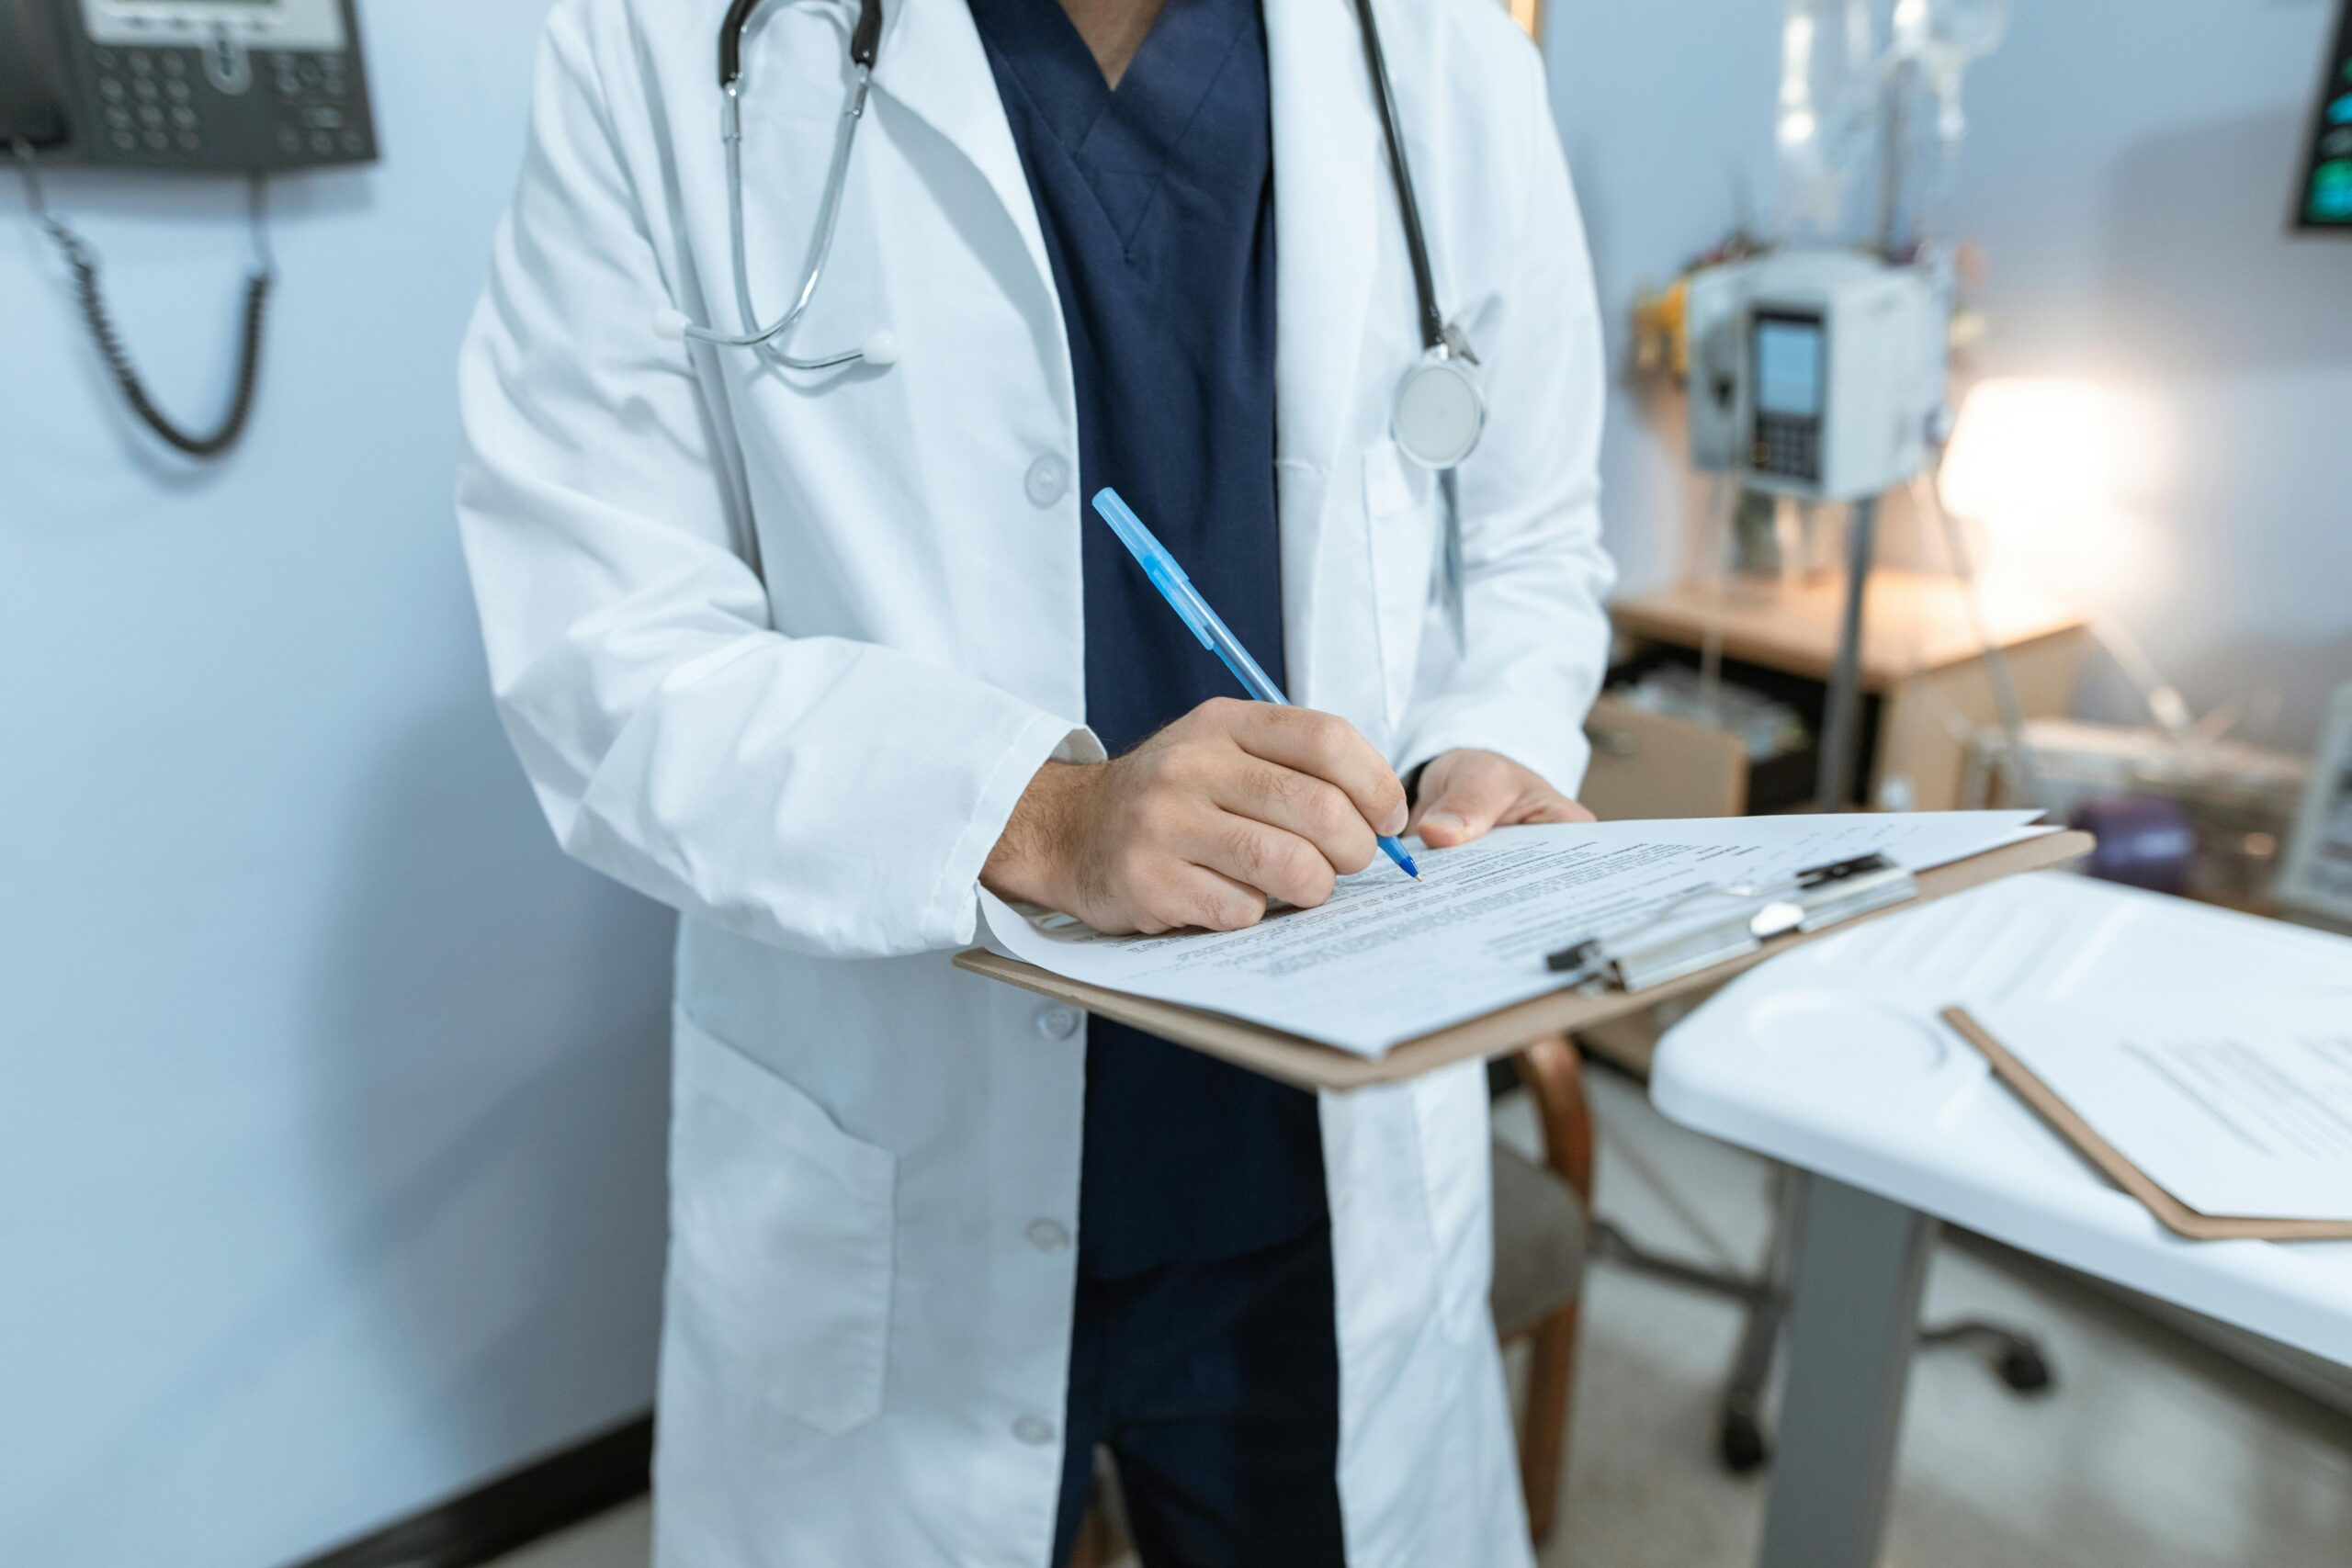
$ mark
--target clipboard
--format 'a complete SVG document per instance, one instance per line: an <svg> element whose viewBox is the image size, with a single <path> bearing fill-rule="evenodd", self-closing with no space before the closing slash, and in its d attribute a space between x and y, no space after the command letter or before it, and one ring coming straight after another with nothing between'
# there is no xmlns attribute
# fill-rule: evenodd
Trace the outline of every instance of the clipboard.
<svg viewBox="0 0 2352 1568"><path fill-rule="evenodd" d="M2187 1206L2114 1147L2024 1063L2016 1058L1962 1007L1943 1009L1941 1019L1986 1057L1995 1071L2042 1120L2117 1185L2143 1203L2166 1228L2193 1240L2254 1239L2276 1241L2352 1239L2352 1221L2294 1219L2210 1215Z"/></svg>
<svg viewBox="0 0 2352 1568"><path fill-rule="evenodd" d="M2061 830L1916 874L1912 897L1858 912L1826 930L1784 931L1758 942L1750 950L1639 989L1563 988L1402 1043L1374 1059L1232 1016L1158 1000L1066 977L978 947L956 954L956 966L1122 1022L1298 1087L1336 1091L1408 1080L1455 1063L1507 1055L1543 1035L1589 1028L1674 997L1718 987L1743 971L1803 943L1896 910L1913 908L2005 877L2053 867L2087 855L2094 842L2088 833Z"/></svg>

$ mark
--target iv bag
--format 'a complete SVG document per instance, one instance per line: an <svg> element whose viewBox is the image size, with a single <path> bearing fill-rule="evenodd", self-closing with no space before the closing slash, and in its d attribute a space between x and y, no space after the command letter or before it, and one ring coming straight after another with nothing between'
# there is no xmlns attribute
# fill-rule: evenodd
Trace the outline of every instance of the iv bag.
<svg viewBox="0 0 2352 1568"><path fill-rule="evenodd" d="M1928 69L1962 69L1996 51L2005 35L2009 7L2007 0L1899 0L1894 23L1899 48L1909 44Z"/></svg>
<svg viewBox="0 0 2352 1568"><path fill-rule="evenodd" d="M1879 96L1875 23L1871 0L1785 0L1777 127L1782 222L1789 231L1835 231L1846 191L1860 164L1869 156Z"/></svg>
<svg viewBox="0 0 2352 1568"><path fill-rule="evenodd" d="M1936 98L1939 133L1947 157L1955 154L1966 130L1960 88L1967 67L1994 51L2003 39L2008 17L2009 0L1898 0L1894 17L1894 51L1898 58L1915 60Z"/></svg>

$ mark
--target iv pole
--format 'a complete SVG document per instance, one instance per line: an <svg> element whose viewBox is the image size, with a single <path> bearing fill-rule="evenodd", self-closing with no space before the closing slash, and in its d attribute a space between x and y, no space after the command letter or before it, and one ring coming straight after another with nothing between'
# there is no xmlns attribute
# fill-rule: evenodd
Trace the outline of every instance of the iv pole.
<svg viewBox="0 0 2352 1568"><path fill-rule="evenodd" d="M1862 695L1861 656L1868 583L1874 557L1880 497L1871 496L1851 504L1848 524L1845 596L1837 652L1826 693L1815 791L1815 809L1826 814L1848 806L1859 744ZM1892 257L1909 236L1899 232L1908 81L1914 64L1905 59L1888 74L1882 98L1882 173L1877 247L1882 257Z"/></svg>
<svg viewBox="0 0 2352 1568"><path fill-rule="evenodd" d="M1869 497L1852 504L1848 523L1846 591L1838 642L1827 691L1815 793L1815 810L1835 813L1847 804L1847 791L1851 783L1860 720L1861 691L1860 658L1867 585L1875 547L1878 498Z"/></svg>

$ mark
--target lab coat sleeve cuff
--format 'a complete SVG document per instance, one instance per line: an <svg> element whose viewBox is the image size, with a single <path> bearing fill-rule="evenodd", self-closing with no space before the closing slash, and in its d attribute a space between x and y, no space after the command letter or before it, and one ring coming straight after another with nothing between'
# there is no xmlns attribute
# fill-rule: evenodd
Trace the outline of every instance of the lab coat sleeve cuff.
<svg viewBox="0 0 2352 1568"><path fill-rule="evenodd" d="M1023 794L1040 769L1049 761L1100 762L1107 754L1093 732L1041 712L1019 729L985 776L960 833L926 902L925 930L946 931L949 945L967 946L978 933L979 874Z"/></svg>
<svg viewBox="0 0 2352 1568"><path fill-rule="evenodd" d="M1432 707L1409 727L1407 742L1399 750L1398 776L1405 776L1447 752L1469 748L1500 754L1538 773L1555 788L1573 797L1580 786L1589 758L1589 744L1575 716L1554 705L1521 700L1449 703Z"/></svg>

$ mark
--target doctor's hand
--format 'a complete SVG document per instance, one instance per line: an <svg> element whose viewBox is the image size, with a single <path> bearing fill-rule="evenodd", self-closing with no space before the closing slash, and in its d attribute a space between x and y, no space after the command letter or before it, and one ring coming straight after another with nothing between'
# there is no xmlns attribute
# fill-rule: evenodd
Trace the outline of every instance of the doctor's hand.
<svg viewBox="0 0 2352 1568"><path fill-rule="evenodd" d="M982 870L981 883L1002 897L1030 901L1079 917L1103 933L1158 932L1189 926L1231 931L1257 923L1272 897L1304 908L1325 902L1338 875L1363 870L1376 853L1375 834L1401 831L1408 813L1402 785L1379 753L1345 720L1315 710L1217 698L1202 705L1116 759L1095 764L1048 763L1033 778Z"/></svg>
<svg viewBox="0 0 2352 1568"><path fill-rule="evenodd" d="M1498 754L1477 750L1460 750L1442 754L1423 768L1410 826L1430 848L1443 848L1472 841L1494 827L1529 823L1572 823L1595 821L1592 812L1552 787L1539 774Z"/></svg>

